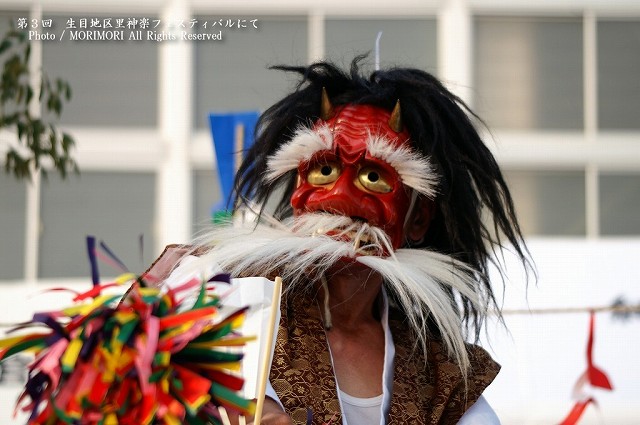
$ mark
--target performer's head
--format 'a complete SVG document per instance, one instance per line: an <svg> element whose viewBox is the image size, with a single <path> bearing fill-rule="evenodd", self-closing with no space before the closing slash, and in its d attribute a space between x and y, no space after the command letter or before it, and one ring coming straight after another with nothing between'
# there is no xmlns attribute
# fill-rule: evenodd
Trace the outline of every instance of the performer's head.
<svg viewBox="0 0 640 425"><path fill-rule="evenodd" d="M474 126L483 123L433 76L421 70L397 68L376 71L366 78L360 72L356 58L348 74L330 63L320 62L307 67L275 67L302 76L297 88L262 114L256 128L256 140L239 169L235 184L236 206L245 202L262 207L261 217L282 221L248 228L216 228L211 232L212 247L203 262L214 262L233 275L281 275L289 293L313 289L333 272L342 272L351 261L376 273L412 328L420 344L425 348L430 334L438 334L464 370L469 363L465 347L464 329L475 329L477 338L487 310L497 304L488 278L492 255L508 242L528 270L528 255L514 212L512 200L497 163Z"/></svg>
<svg viewBox="0 0 640 425"><path fill-rule="evenodd" d="M344 215L378 226L388 234L393 247L429 248L455 257L485 276L491 253L502 237L512 244L523 260L525 252L510 195L494 157L482 141L474 125L481 122L462 101L450 92L433 76L420 70L397 68L375 71L368 78L360 74L357 57L348 74L331 64L322 62L306 67L275 67L302 75L302 80L295 91L271 107L261 116L256 129L256 142L240 169L236 187L239 198L250 198L260 204L270 199L277 218L320 211Z"/></svg>
<svg viewBox="0 0 640 425"><path fill-rule="evenodd" d="M289 164L298 164L296 185L291 198L291 205L296 216L311 212L325 212L347 216L381 228L387 234L394 250L404 245L406 232L416 233L415 219L409 216L417 195L416 189L426 192L421 194L432 199L435 194L435 178L428 161L411 150L409 133L402 128L399 102L392 112L370 105L348 104L334 108L324 92L322 117L315 122L311 129L303 128L285 145L270 158L268 178L274 179L289 171ZM428 217L425 217L423 228L419 237L423 236L428 224Z"/></svg>

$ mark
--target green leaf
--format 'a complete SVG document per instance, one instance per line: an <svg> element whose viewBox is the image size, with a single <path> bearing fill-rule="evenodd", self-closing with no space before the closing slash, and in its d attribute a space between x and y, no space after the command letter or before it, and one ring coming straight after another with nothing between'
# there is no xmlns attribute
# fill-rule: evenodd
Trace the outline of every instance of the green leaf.
<svg viewBox="0 0 640 425"><path fill-rule="evenodd" d="M78 167L71 155L71 149L76 143L70 135L59 132L51 119L52 115L59 118L65 105L70 100L72 92L69 83L60 77L50 81L44 69L39 78L39 103L45 118L34 118L29 111L29 106L37 94L31 85L29 63L31 52L31 46L27 39L28 32L11 29L0 39L0 72L0 128L5 128L16 133L20 144L30 151L22 155L14 150L9 150L6 154L4 167L6 172L13 175L18 179L30 179L33 168L40 169L44 160L50 158L53 162L54 168L64 179L71 170L78 174ZM46 170L41 169L43 178L47 176Z"/></svg>
<svg viewBox="0 0 640 425"><path fill-rule="evenodd" d="M15 124L18 120L18 115L17 113L13 113L13 114L6 115L3 120L3 126L9 126Z"/></svg>
<svg viewBox="0 0 640 425"><path fill-rule="evenodd" d="M75 142L73 138L66 133L62 133L62 140L61 144L63 151L63 152L68 153L70 148L74 146Z"/></svg>
<svg viewBox="0 0 640 425"><path fill-rule="evenodd" d="M30 85L28 87L27 85L26 103L28 105L30 104L33 97L33 90Z"/></svg>
<svg viewBox="0 0 640 425"><path fill-rule="evenodd" d="M48 154L51 156L55 164L58 160L59 162L59 157L57 147L58 142L57 137L55 133L50 133L49 136L49 147L47 150Z"/></svg>
<svg viewBox="0 0 640 425"><path fill-rule="evenodd" d="M26 125L22 122L18 122L16 123L18 138L21 141L25 133L26 127Z"/></svg>
<svg viewBox="0 0 640 425"><path fill-rule="evenodd" d="M25 43L27 40L27 32L25 31L18 31L14 30L14 34L16 34L16 36L21 43Z"/></svg>
<svg viewBox="0 0 640 425"><path fill-rule="evenodd" d="M54 102L54 109L58 118L61 114L62 110L62 101L61 101L59 96L56 96Z"/></svg>
<svg viewBox="0 0 640 425"><path fill-rule="evenodd" d="M2 41L0 44L0 54L2 54L10 48L12 44L11 41L5 38Z"/></svg>
<svg viewBox="0 0 640 425"><path fill-rule="evenodd" d="M9 81L17 82L18 77L21 72L23 65L21 60L19 56L15 54L9 58L5 63L4 67L4 71Z"/></svg>
<svg viewBox="0 0 640 425"><path fill-rule="evenodd" d="M62 180L66 179L67 175L66 165L64 161L62 162L56 162L56 168L58 171Z"/></svg>
<svg viewBox="0 0 640 425"><path fill-rule="evenodd" d="M8 173L12 173L18 180L26 178L30 181L29 159L25 160L15 149L11 148L6 154L5 165L5 171Z"/></svg>

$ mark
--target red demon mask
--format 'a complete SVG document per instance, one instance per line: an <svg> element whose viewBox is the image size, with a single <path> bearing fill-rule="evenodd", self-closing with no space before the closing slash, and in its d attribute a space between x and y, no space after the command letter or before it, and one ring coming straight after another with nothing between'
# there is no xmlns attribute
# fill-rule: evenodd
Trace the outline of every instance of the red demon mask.
<svg viewBox="0 0 640 425"><path fill-rule="evenodd" d="M405 186L392 158L396 150L408 147L409 133L399 129L395 130L391 112L369 105L347 105L325 120L319 119L312 130L323 139L326 149L317 150L298 166L298 183L290 201L296 215L308 212L329 212L363 220L384 230L390 238L394 249L399 248L403 242L405 221L411 202L411 189Z"/></svg>

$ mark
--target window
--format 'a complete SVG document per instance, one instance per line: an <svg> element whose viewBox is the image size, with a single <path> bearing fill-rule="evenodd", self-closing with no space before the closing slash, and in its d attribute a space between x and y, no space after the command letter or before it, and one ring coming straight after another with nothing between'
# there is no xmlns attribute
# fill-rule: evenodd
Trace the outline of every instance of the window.
<svg viewBox="0 0 640 425"><path fill-rule="evenodd" d="M601 130L640 130L640 80L637 72L640 67L640 20L632 21L610 20L599 20L597 26L598 68L598 80L599 126Z"/></svg>
<svg viewBox="0 0 640 425"><path fill-rule="evenodd" d="M202 232L207 230L212 222L212 206L222 198L217 176L212 168L211 170L197 170L193 172L192 177L193 199L193 206L192 233L197 236Z"/></svg>
<svg viewBox="0 0 640 425"><path fill-rule="evenodd" d="M389 65L415 67L435 74L437 69L437 62L436 39L437 27L435 19L358 19L328 18L325 25L326 56L333 61L348 68L352 59L357 55L369 53L367 65L373 65L375 57L374 51L377 34L382 31L380 42L380 64L383 68Z"/></svg>
<svg viewBox="0 0 640 425"><path fill-rule="evenodd" d="M86 250L86 236L93 235L99 240L103 240L131 271L140 273L152 261L154 244L155 176L149 173L121 172L100 172L87 170L64 181L51 175L48 182L43 181L41 200L42 232L40 240L40 254L39 276L45 278L74 277L89 277L90 273ZM119 275L121 271L101 264L101 275L106 276ZM140 259L139 244L139 235L143 235L146 255L144 259Z"/></svg>
<svg viewBox="0 0 640 425"><path fill-rule="evenodd" d="M307 63L307 17L291 16L283 17L243 16L230 18L247 20L247 28L234 28L222 29L222 40L193 42L195 62L195 114L194 119L196 128L208 128L208 113L213 112L225 112L255 110L264 110L290 90L293 80L282 72L268 69L271 65L301 65ZM198 21L213 21L215 17L199 16ZM256 18L257 30L253 25L248 23ZM200 31L212 32L211 28L205 29L198 27Z"/></svg>
<svg viewBox="0 0 640 425"><path fill-rule="evenodd" d="M545 171L509 170L504 173L515 203L516 212L525 235L570 236L584 236L586 231L585 200L585 177L582 171Z"/></svg>
<svg viewBox="0 0 640 425"><path fill-rule="evenodd" d="M158 43L151 41L68 41L68 30L64 42L56 41L43 42L43 67L50 77L61 77L70 83L73 93L71 101L64 106L61 122L70 125L92 126L151 127L157 124L158 98ZM66 28L68 19L74 19L77 26L80 19L87 16L75 16L66 14L46 16L52 19L56 32L60 33ZM116 14L98 15L92 14L91 17L105 19L111 18L115 25ZM129 16L119 16L126 20Z"/></svg>
<svg viewBox="0 0 640 425"><path fill-rule="evenodd" d="M14 179L12 175L5 174L4 170L0 170L0 250L2 253L0 256L0 266L1 274L3 279L18 279L23 277L25 241L26 203L26 182L19 182Z"/></svg>
<svg viewBox="0 0 640 425"><path fill-rule="evenodd" d="M622 173L602 172L600 176L599 186L600 200L600 230L602 235L620 236L629 235L640 235L640 174Z"/></svg>
<svg viewBox="0 0 640 425"><path fill-rule="evenodd" d="M583 78L582 23L580 19L512 17L477 17L474 24L474 83L476 112L493 128L500 128L524 130L578 130L583 128Z"/></svg>

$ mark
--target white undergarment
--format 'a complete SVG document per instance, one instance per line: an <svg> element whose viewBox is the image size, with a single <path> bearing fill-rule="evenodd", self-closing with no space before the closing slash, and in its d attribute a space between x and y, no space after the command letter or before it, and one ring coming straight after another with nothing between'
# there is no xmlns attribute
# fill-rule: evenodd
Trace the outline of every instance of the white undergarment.
<svg viewBox="0 0 640 425"><path fill-rule="evenodd" d="M364 425L379 424L381 421L381 410L383 395L381 394L375 397L367 398L362 398L354 397L341 391L339 392L342 405L342 413L346 418L348 425Z"/></svg>

